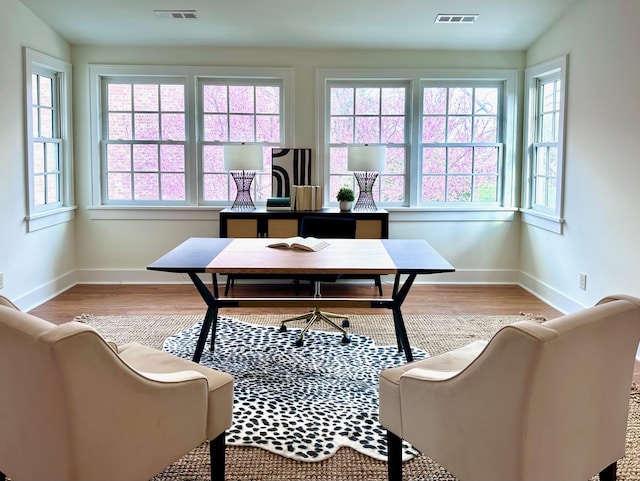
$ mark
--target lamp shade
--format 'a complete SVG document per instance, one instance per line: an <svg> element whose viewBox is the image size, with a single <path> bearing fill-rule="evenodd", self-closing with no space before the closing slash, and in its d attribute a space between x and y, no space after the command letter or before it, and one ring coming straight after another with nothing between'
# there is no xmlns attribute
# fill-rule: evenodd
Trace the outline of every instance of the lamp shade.
<svg viewBox="0 0 640 481"><path fill-rule="evenodd" d="M352 172L359 171L371 171L380 172L384 170L386 153L386 146L358 146L356 147L348 147L347 163L348 163L347 169Z"/></svg>
<svg viewBox="0 0 640 481"><path fill-rule="evenodd" d="M224 168L228 171L250 170L257 171L263 169L263 152L262 145L258 144L240 144L238 145L225 145L224 150Z"/></svg>

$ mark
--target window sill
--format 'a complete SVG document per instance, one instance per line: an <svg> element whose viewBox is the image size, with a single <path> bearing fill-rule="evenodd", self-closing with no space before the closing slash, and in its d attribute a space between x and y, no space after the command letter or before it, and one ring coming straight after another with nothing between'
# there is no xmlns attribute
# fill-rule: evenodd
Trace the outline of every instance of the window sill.
<svg viewBox="0 0 640 481"><path fill-rule="evenodd" d="M181 206L177 207L155 206L93 206L88 208L90 220L184 220L197 221L204 220L208 221L217 220L219 211L229 206ZM390 221L407 222L490 221L513 221L517 209L505 208L472 208L468 209L438 208L386 207L382 207L390 213Z"/></svg>
<svg viewBox="0 0 640 481"><path fill-rule="evenodd" d="M522 222L560 235L563 233L564 219L544 214L534 211L521 209L521 218Z"/></svg>
<svg viewBox="0 0 640 481"><path fill-rule="evenodd" d="M509 222L514 220L516 209L508 208L470 208L466 209L460 208L445 208L403 207L384 207L390 213L390 221L396 221L401 222L405 221L416 222L445 222L468 221L504 221Z"/></svg>
<svg viewBox="0 0 640 481"><path fill-rule="evenodd" d="M48 211L34 214L26 217L27 225L27 231L31 232L46 228L63 223L69 222L74 220L77 206L70 206Z"/></svg>

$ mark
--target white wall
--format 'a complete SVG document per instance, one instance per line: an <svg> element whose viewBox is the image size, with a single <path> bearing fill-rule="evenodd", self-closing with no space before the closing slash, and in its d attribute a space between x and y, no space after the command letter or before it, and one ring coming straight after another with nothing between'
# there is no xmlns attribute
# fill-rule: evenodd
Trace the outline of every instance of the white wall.
<svg viewBox="0 0 640 481"><path fill-rule="evenodd" d="M75 150L78 211L77 220L77 264L79 280L85 282L175 281L169 274L146 272L145 266L189 236L218 236L217 212L204 210L201 214L185 213L185 218L201 218L194 220L104 220L95 218L101 214L87 209L91 199L90 138L90 122L88 64L140 64L292 67L295 72L295 146L316 148L315 103L315 71L319 68L474 68L523 69L525 56L522 52L365 51L334 50L183 48L104 48L80 46L72 48L72 61L74 66ZM440 276L428 276L430 281L516 282L519 268L519 222L461 222L453 221L412 223L410 215L403 214L404 221L392 212L390 230L391 237L425 238L455 266L458 272Z"/></svg>
<svg viewBox="0 0 640 481"><path fill-rule="evenodd" d="M2 70L0 77L0 197L0 271L4 276L4 288L0 289L0 294L11 298L24 308L30 307L53 295L73 282L75 266L75 230L73 222L30 233L26 233L26 171L24 141L24 90L22 48L25 46L70 62L70 47L46 25L16 0L3 0L0 18L0 63Z"/></svg>
<svg viewBox="0 0 640 481"><path fill-rule="evenodd" d="M640 145L640 58L637 53L640 42L640 2L625 0L584 0L534 44L527 53L527 67L565 54L569 54L566 128L565 213L566 224L563 236L528 226L522 228L521 251L522 281L565 310L573 310L579 306L592 305L607 294L622 293L640 296ZM587 273L587 290L579 290L579 273Z"/></svg>

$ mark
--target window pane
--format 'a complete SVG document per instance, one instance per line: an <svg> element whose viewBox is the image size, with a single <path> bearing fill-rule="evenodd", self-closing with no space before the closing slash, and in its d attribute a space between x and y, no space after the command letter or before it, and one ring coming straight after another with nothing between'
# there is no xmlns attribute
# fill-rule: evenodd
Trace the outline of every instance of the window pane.
<svg viewBox="0 0 640 481"><path fill-rule="evenodd" d="M258 115L256 118L256 141L261 142L272 142L277 143L280 139L280 118L276 115Z"/></svg>
<svg viewBox="0 0 640 481"><path fill-rule="evenodd" d="M130 111L132 108L132 85L128 84L109 84L107 88L108 96L107 106L109 111Z"/></svg>
<svg viewBox="0 0 640 481"><path fill-rule="evenodd" d="M228 112L228 93L227 86L221 85L203 85L203 108L204 112L219 113L224 112Z"/></svg>
<svg viewBox="0 0 640 481"><path fill-rule="evenodd" d="M186 130L185 115L181 113L179 114L161 114L162 128L162 139L167 140L182 141L186 140Z"/></svg>
<svg viewBox="0 0 640 481"><path fill-rule="evenodd" d="M153 174L147 173L134 173L134 200L160 200L159 191L158 174L154 173Z"/></svg>
<svg viewBox="0 0 640 481"><path fill-rule="evenodd" d="M425 148L423 151L423 164L422 168L424 173L431 174L437 173L438 174L442 174L446 173L446 148Z"/></svg>
<svg viewBox="0 0 640 481"><path fill-rule="evenodd" d="M255 113L254 100L254 86L229 86L229 112L234 113Z"/></svg>
<svg viewBox="0 0 640 481"><path fill-rule="evenodd" d="M226 200L230 198L228 179L227 174L205 174L203 179L204 187L204 199L207 201L222 200Z"/></svg>
<svg viewBox="0 0 640 481"><path fill-rule="evenodd" d="M499 149L494 147L478 147L474 149L474 172L486 174L491 173L498 174L498 160Z"/></svg>
<svg viewBox="0 0 640 481"><path fill-rule="evenodd" d="M337 115L352 115L354 112L354 89L350 88L331 88L330 99L331 97L330 106L330 115L334 116Z"/></svg>
<svg viewBox="0 0 640 481"><path fill-rule="evenodd" d="M542 123L541 128L541 134L542 132L541 141L544 142L553 142L557 141L555 133L555 116L552 112L551 114L543 114L541 118Z"/></svg>
<svg viewBox="0 0 640 481"><path fill-rule="evenodd" d="M475 92L474 113L484 115L498 115L498 89L494 87L491 88L476 88Z"/></svg>
<svg viewBox="0 0 640 481"><path fill-rule="evenodd" d="M59 174L47 174L46 177L47 186L46 189L46 202L49 204L58 202L60 200L59 195Z"/></svg>
<svg viewBox="0 0 640 481"><path fill-rule="evenodd" d="M447 199L448 202L471 202L471 186L472 180L471 176L452 176L448 178Z"/></svg>
<svg viewBox="0 0 640 481"><path fill-rule="evenodd" d="M448 165L448 173L452 174L467 173L472 173L473 153L473 149L469 146L464 148L449 148Z"/></svg>
<svg viewBox="0 0 640 481"><path fill-rule="evenodd" d="M45 205L45 179L44 175L36 175L33 180L34 182L34 202L36 206L40 206Z"/></svg>
<svg viewBox="0 0 640 481"><path fill-rule="evenodd" d="M280 89L276 86L256 86L256 113L269 114L279 114L280 108Z"/></svg>
<svg viewBox="0 0 640 481"><path fill-rule="evenodd" d="M497 117L475 117L473 127L474 137L473 141L481 143L493 143L497 141Z"/></svg>
<svg viewBox="0 0 640 481"><path fill-rule="evenodd" d="M404 116L406 107L405 106L405 88L382 88L381 92L382 100L382 115L389 115Z"/></svg>
<svg viewBox="0 0 640 481"><path fill-rule="evenodd" d="M445 197L446 187L446 176L433 176L427 175L423 177L422 190L422 198L423 202L443 202L447 199Z"/></svg>
<svg viewBox="0 0 640 481"><path fill-rule="evenodd" d="M356 115L376 115L380 114L380 88L356 88Z"/></svg>
<svg viewBox="0 0 640 481"><path fill-rule="evenodd" d="M136 84L134 87L133 95L134 101L134 111L148 111L157 112L159 109L159 86L155 84L148 85Z"/></svg>
<svg viewBox="0 0 640 481"><path fill-rule="evenodd" d="M43 107L53 107L53 79L43 76L39 76L39 93L38 104Z"/></svg>
<svg viewBox="0 0 640 481"><path fill-rule="evenodd" d="M158 114L140 114L136 113L134 116L134 120L135 140L160 140L159 123L159 118Z"/></svg>
<svg viewBox="0 0 640 481"><path fill-rule="evenodd" d="M228 140L228 119L227 115L204 115L204 141L224 141Z"/></svg>
<svg viewBox="0 0 640 481"><path fill-rule="evenodd" d="M44 143L40 142L33 142L33 150L34 172L35 174L44 173L45 171L45 147Z"/></svg>
<svg viewBox="0 0 640 481"><path fill-rule="evenodd" d="M158 171L158 149L156 145L142 144L144 145L134 145L133 150L133 161L134 171L151 171L155 172Z"/></svg>
<svg viewBox="0 0 640 481"><path fill-rule="evenodd" d="M380 143L403 143L405 136L405 121L404 116L396 116L392 117L381 117L381 124Z"/></svg>
<svg viewBox="0 0 640 481"><path fill-rule="evenodd" d="M107 147L107 171L129 171L132 169L131 158L131 146L128 144L109 144Z"/></svg>
<svg viewBox="0 0 640 481"><path fill-rule="evenodd" d="M165 200L181 201L186 199L185 184L185 178L184 174L170 173L168 174L161 174L160 179L161 179L162 199Z"/></svg>
<svg viewBox="0 0 640 481"><path fill-rule="evenodd" d="M183 145L160 145L160 167L163 172L171 171L176 172L185 172L185 150Z"/></svg>
<svg viewBox="0 0 640 481"><path fill-rule="evenodd" d="M39 125L40 133L40 137L49 138L53 138L54 134L53 130L54 128L54 121L53 117L54 113L52 109L46 108L39 109L40 121L40 127Z"/></svg>
<svg viewBox="0 0 640 481"><path fill-rule="evenodd" d="M203 149L203 158L204 172L224 172L224 155L222 146L216 146L206 145Z"/></svg>
<svg viewBox="0 0 640 481"><path fill-rule="evenodd" d="M161 85L160 89L161 95L161 102L160 107L163 112L185 112L185 106L184 87L181 85Z"/></svg>
<svg viewBox="0 0 640 481"><path fill-rule="evenodd" d="M445 114L447 111L447 88L425 88L423 91L423 113L431 115L436 114Z"/></svg>
<svg viewBox="0 0 640 481"><path fill-rule="evenodd" d="M111 200L132 200L131 181L131 173L110 173L107 175L108 187L108 198Z"/></svg>
<svg viewBox="0 0 640 481"><path fill-rule="evenodd" d="M378 178L378 182L380 183L380 195L379 202L391 202L395 203L402 202L404 198L404 176L389 176L385 175Z"/></svg>
<svg viewBox="0 0 640 481"><path fill-rule="evenodd" d="M464 143L471 142L471 117L449 117L448 122L447 141L454 143Z"/></svg>
<svg viewBox="0 0 640 481"><path fill-rule="evenodd" d="M380 130L379 117L356 117L356 130L355 143L377 143L380 139Z"/></svg>
<svg viewBox="0 0 640 481"><path fill-rule="evenodd" d="M497 177L493 176L476 176L474 182L474 193L473 200L476 202L497 202Z"/></svg>
<svg viewBox="0 0 640 481"><path fill-rule="evenodd" d="M423 122L423 130L422 141L425 143L445 143L445 135L446 117L442 116L438 116L436 117L426 117Z"/></svg>
<svg viewBox="0 0 640 481"><path fill-rule="evenodd" d="M50 142L45 145L46 151L46 166L47 172L60 172L59 157L59 151L57 143Z"/></svg>
<svg viewBox="0 0 640 481"><path fill-rule="evenodd" d="M132 120L132 115L128 113L109 113L108 128L109 133L108 138L110 140L132 140L133 137L131 128Z"/></svg>
<svg viewBox="0 0 640 481"><path fill-rule="evenodd" d="M406 149L403 147L387 147L386 152L386 158L384 172L391 174L405 174L406 154Z"/></svg>
<svg viewBox="0 0 640 481"><path fill-rule="evenodd" d="M330 134L330 143L350 143L354 142L354 132L353 117L331 117Z"/></svg>
<svg viewBox="0 0 640 481"><path fill-rule="evenodd" d="M472 99L473 89L469 88L449 88L449 102L448 111L450 115L468 114L472 114Z"/></svg>
<svg viewBox="0 0 640 481"><path fill-rule="evenodd" d="M255 130L255 117L252 115L233 115L229 117L229 140L232 142L251 142L254 140Z"/></svg>

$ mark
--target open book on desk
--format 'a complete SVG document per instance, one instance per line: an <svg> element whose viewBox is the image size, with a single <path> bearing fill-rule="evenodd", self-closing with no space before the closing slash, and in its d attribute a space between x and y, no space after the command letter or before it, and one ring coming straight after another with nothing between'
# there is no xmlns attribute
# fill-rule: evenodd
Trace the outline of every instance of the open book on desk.
<svg viewBox="0 0 640 481"><path fill-rule="evenodd" d="M309 251L318 251L328 246L330 244L323 240L313 237L305 238L298 236L282 239L275 242L268 244L268 247L277 248L297 249Z"/></svg>

